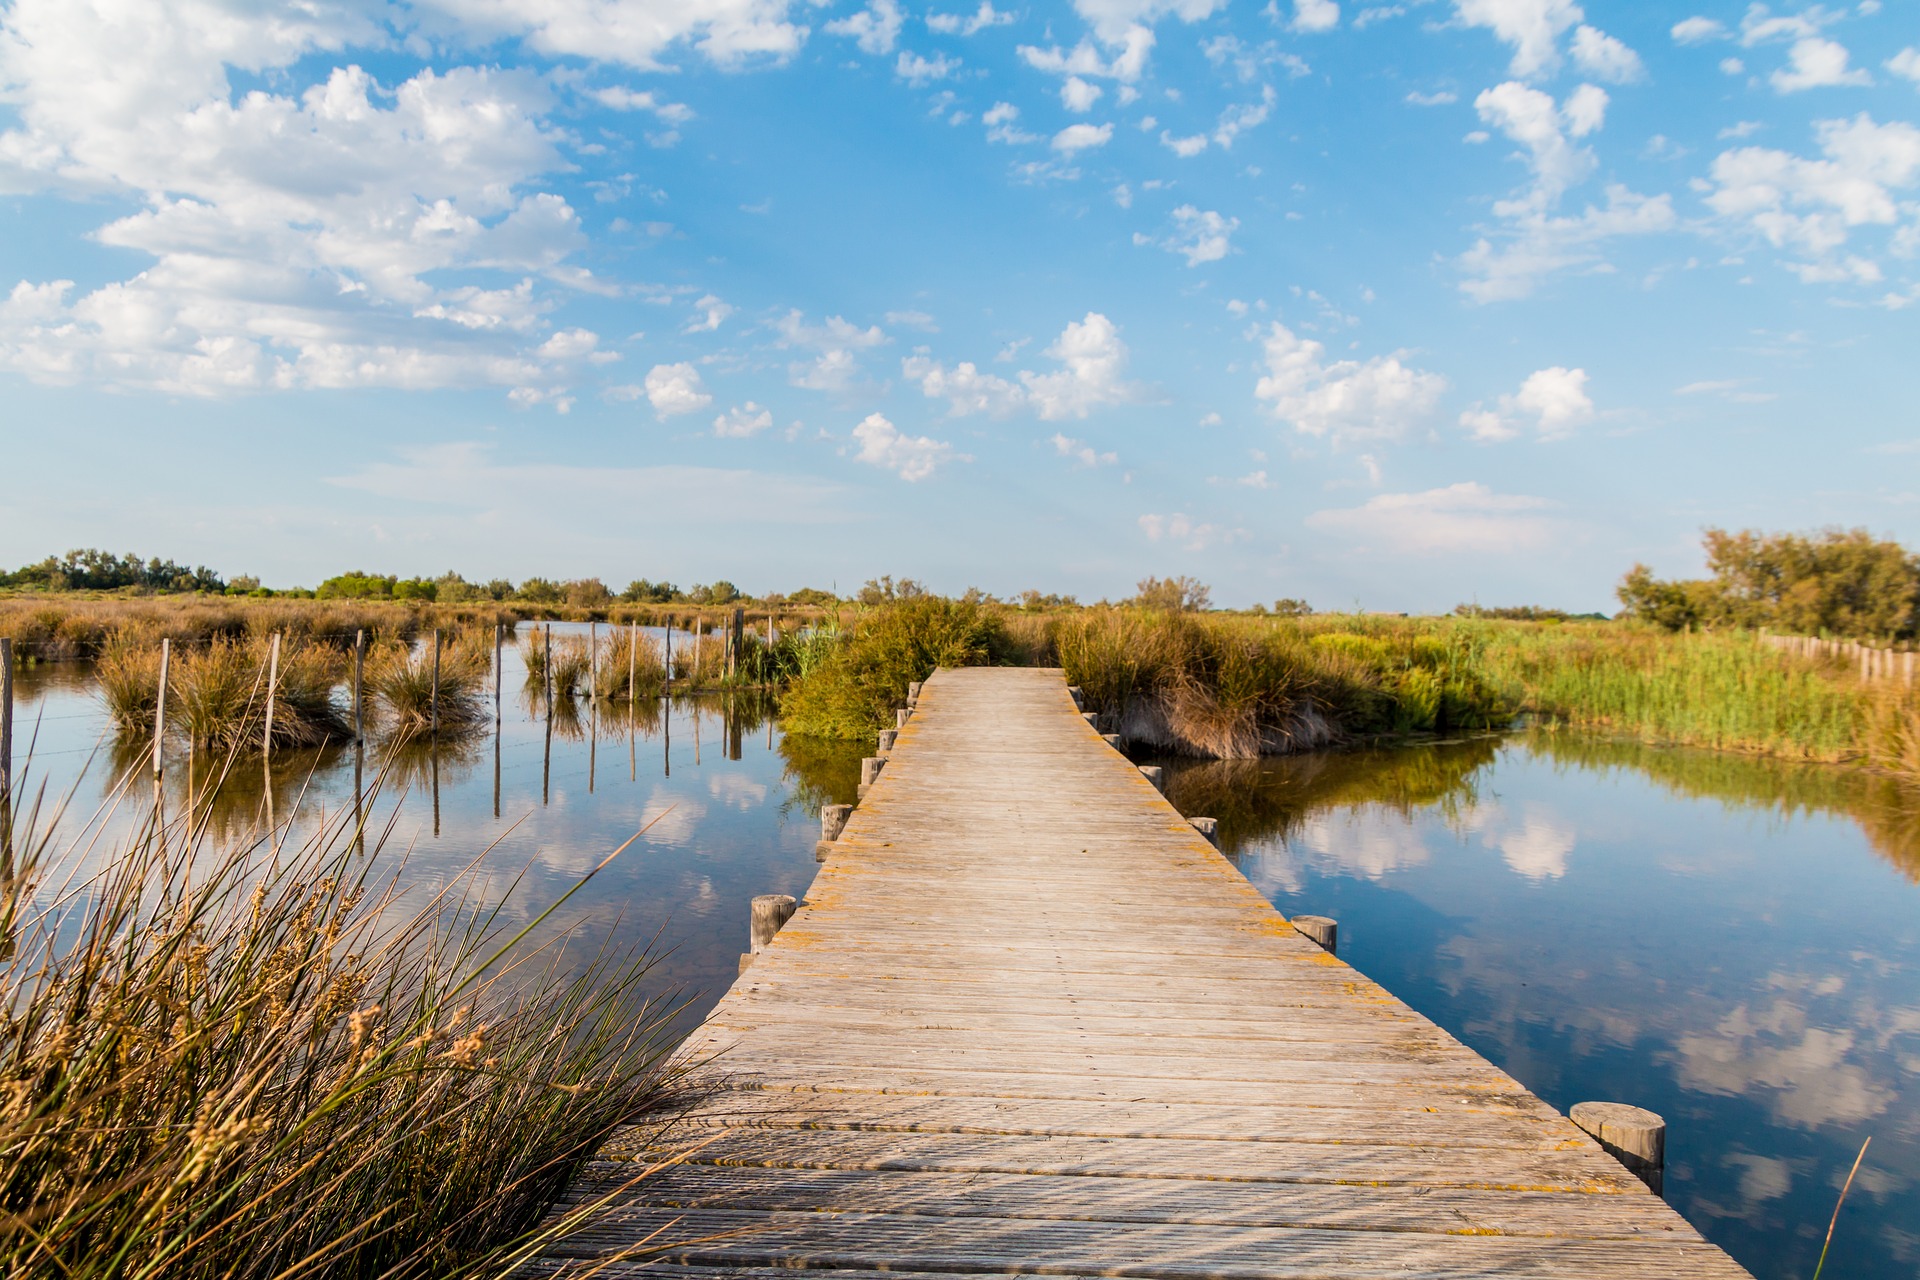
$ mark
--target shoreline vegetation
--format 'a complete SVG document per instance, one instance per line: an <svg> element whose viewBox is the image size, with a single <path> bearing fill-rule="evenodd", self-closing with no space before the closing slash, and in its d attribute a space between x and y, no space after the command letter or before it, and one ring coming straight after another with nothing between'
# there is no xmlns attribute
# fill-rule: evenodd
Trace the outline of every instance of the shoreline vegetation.
<svg viewBox="0 0 1920 1280"><path fill-rule="evenodd" d="M418 732L430 692L420 637L442 631L443 732L457 734L492 668L484 643L497 625L516 635L528 673L526 696L544 700L550 650L557 711L577 697L641 700L668 690L751 687L778 690L789 733L866 740L888 725L907 685L942 665L993 663L1060 665L1101 720L1131 748L1201 758L1236 759L1430 734L1509 728L1524 719L1583 727L1622 737L1834 763L1860 763L1920 781L1920 709L1907 656L1920 638L1920 557L1860 530L1776 535L1705 530L1706 579L1662 582L1638 564L1621 579L1617 617L1462 605L1451 615L1321 614L1293 598L1243 611L1212 610L1209 587L1191 578L1144 579L1130 601L1092 605L1031 591L1004 601L973 589L960 598L938 597L910 579L877 578L847 600L813 589L750 599L725 580L690 590L638 579L617 597L596 579L469 582L453 573L432 580L345 573L299 600L168 563L77 551L9 574L16 595L0 597L0 628L22 660L96 659L113 718L132 736L150 719L159 639L175 642L188 742L212 750L244 740L267 635L285 637L287 722L275 715L275 742L312 743L340 734L338 684L356 630L373 637L376 717L392 733ZM608 623L608 644L591 654L580 636L552 637L520 625L538 618ZM695 630L666 653L630 627L664 623ZM1866 641L1871 648L1858 663L1837 645L1780 643L1788 635Z"/></svg>
<svg viewBox="0 0 1920 1280"><path fill-rule="evenodd" d="M581 1166L623 1124L669 1124L697 1087L668 1057L674 1004L644 995L652 958L643 950L587 946L583 963L568 953L575 931L555 915L572 891L541 912L507 906L516 883L490 891L478 864L436 892L408 891L401 854L386 847L395 822L363 828L348 813L294 843L260 825L230 838L205 821L218 781L180 806L155 805L111 853L95 848L95 821L62 838L60 814L42 823L37 804L12 824L0 922L7 959L0 995L0 1270L9 1276L96 1280L118 1277L475 1277L504 1275L543 1245L598 1218L600 1201L552 1216ZM136 805L137 788L122 784L115 802Z"/></svg>

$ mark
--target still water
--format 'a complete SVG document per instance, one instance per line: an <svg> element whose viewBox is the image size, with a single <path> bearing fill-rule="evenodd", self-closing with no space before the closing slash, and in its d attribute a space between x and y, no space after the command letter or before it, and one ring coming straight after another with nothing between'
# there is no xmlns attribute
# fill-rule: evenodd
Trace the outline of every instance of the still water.
<svg viewBox="0 0 1920 1280"><path fill-rule="evenodd" d="M1763 1280L1808 1278L1841 1182L1864 1137L1874 1141L1840 1219L1827 1277L1911 1280L1920 1265L1920 802L1895 784L1856 773L1536 733L1258 762L1166 762L1169 797L1186 813L1218 816L1227 853L1282 910L1337 916L1342 956L1562 1109L1585 1099L1621 1100L1660 1111L1669 1121L1668 1200ZM683 1020L701 1017L736 975L752 895L807 891L821 802L851 802L863 747L784 738L760 697L675 697L638 708L559 704L550 728L510 648L500 731L390 762L391 790L377 805L397 814L391 846L406 850L406 878L424 894L453 879L481 852L499 887L521 875L509 898L514 919L536 914L643 826L647 832L567 905L585 938L654 943L656 985L690 1001ZM116 750L84 670L43 666L19 677L19 752L34 733L32 777L53 795L73 789L67 825L76 829L97 811L131 757ZM335 750L277 754L271 783L244 766L220 819L238 834L266 813L300 830L353 803L355 753ZM130 801L94 822L108 832L131 821ZM383 761L371 751L360 767L369 778Z"/></svg>
<svg viewBox="0 0 1920 1280"><path fill-rule="evenodd" d="M1218 815L1228 855L1281 910L1337 917L1341 956L1563 1110L1582 1100L1624 1101L1660 1112L1669 1123L1666 1198L1763 1280L1810 1277L1842 1183L1864 1139L1873 1140L1839 1222L1825 1276L1883 1280L1920 1275L1920 801L1893 782L1846 771L1538 732L1445 744L1251 762L1167 762L1169 796L1184 813Z"/></svg>

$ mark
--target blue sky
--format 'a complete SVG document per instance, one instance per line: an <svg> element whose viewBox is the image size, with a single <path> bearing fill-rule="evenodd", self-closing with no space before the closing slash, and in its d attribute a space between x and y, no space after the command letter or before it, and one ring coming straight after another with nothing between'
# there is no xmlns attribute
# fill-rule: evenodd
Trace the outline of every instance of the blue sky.
<svg viewBox="0 0 1920 1280"><path fill-rule="evenodd" d="M6 472L0 560L103 544L306 585L340 569L733 581L757 591L908 574L940 587L1125 596L1142 574L1195 574L1226 604L1302 596L1317 606L1441 611L1462 600L1603 609L1630 563L1693 572L1701 526L1860 526L1919 542L1920 28L1912 4L1661 6L1516 0L1393 3L1104 0L1029 6L911 0L345 0L15 0L0 7L0 420Z"/></svg>

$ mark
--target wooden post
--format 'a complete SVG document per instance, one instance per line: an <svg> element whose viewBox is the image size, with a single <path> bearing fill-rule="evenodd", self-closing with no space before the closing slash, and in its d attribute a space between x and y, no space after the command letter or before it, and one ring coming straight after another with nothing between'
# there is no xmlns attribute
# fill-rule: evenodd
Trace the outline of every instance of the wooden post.
<svg viewBox="0 0 1920 1280"><path fill-rule="evenodd" d="M908 703L909 707L916 706L923 687L923 682L915 681L908 684Z"/></svg>
<svg viewBox="0 0 1920 1280"><path fill-rule="evenodd" d="M281 634L276 632L272 637L270 648L270 668L266 696L265 719L263 733L263 753L270 754L271 750L274 709L281 641ZM269 786L269 803L271 798Z"/></svg>
<svg viewBox="0 0 1920 1280"><path fill-rule="evenodd" d="M750 954L757 954L770 945L779 931L791 918L798 908L797 900L790 895L759 895L752 899L750 911Z"/></svg>
<svg viewBox="0 0 1920 1280"><path fill-rule="evenodd" d="M1101 736L1103 741L1116 750L1121 750L1121 740L1118 734L1103 734Z"/></svg>
<svg viewBox="0 0 1920 1280"><path fill-rule="evenodd" d="M0 638L0 809L10 809L12 790L12 751L14 704L14 641L10 638ZM5 814L0 814L0 825L5 825Z"/></svg>
<svg viewBox="0 0 1920 1280"><path fill-rule="evenodd" d="M1089 726L1097 729L1098 725L1098 715L1094 712L1083 712L1082 717Z"/></svg>
<svg viewBox="0 0 1920 1280"><path fill-rule="evenodd" d="M703 616L697 616L695 621L694 638L694 656L692 680L694 687L698 687L701 671L705 628Z"/></svg>
<svg viewBox="0 0 1920 1280"><path fill-rule="evenodd" d="M496 725L500 723L502 716L503 650L504 624L496 622L494 663L496 717Z"/></svg>
<svg viewBox="0 0 1920 1280"><path fill-rule="evenodd" d="M351 694L354 740L356 744L364 742L363 721L363 674L365 650L365 630L356 630Z"/></svg>
<svg viewBox="0 0 1920 1280"><path fill-rule="evenodd" d="M552 717L552 705L554 689L553 667L551 657L551 623L543 627L543 693L546 704L547 718L550 724Z"/></svg>
<svg viewBox="0 0 1920 1280"><path fill-rule="evenodd" d="M590 699L597 699L598 691L598 620L590 620L589 695Z"/></svg>
<svg viewBox="0 0 1920 1280"><path fill-rule="evenodd" d="M442 632L436 628L433 633L433 647L430 704L430 735L437 738L439 723L439 702Z"/></svg>
<svg viewBox="0 0 1920 1280"><path fill-rule="evenodd" d="M1581 1102L1571 1108L1569 1118L1658 1194L1663 1192L1665 1121L1658 1113L1623 1104L1604 1102Z"/></svg>
<svg viewBox="0 0 1920 1280"><path fill-rule="evenodd" d="M905 707L896 709L896 729L906 727L912 714L911 710Z"/></svg>
<svg viewBox="0 0 1920 1280"><path fill-rule="evenodd" d="M878 778L886 762L882 757L868 757L862 759L858 796L863 799L867 791Z"/></svg>
<svg viewBox="0 0 1920 1280"><path fill-rule="evenodd" d="M163 773L163 746L165 730L165 711L170 662L170 639L162 638L153 735L153 775L156 782L161 780Z"/></svg>
<svg viewBox="0 0 1920 1280"><path fill-rule="evenodd" d="M728 677L733 677L736 673L738 660L744 649L744 608L736 607L733 611L728 642Z"/></svg>
<svg viewBox="0 0 1920 1280"><path fill-rule="evenodd" d="M1210 817L1192 817L1188 820L1195 830L1217 850L1220 846L1217 819Z"/></svg>
<svg viewBox="0 0 1920 1280"><path fill-rule="evenodd" d="M1313 915L1296 915L1290 918L1290 922L1296 930L1319 945L1330 954L1337 954L1337 922L1331 918Z"/></svg>
<svg viewBox="0 0 1920 1280"><path fill-rule="evenodd" d="M1163 769L1159 766L1144 766L1139 766L1139 772L1158 790L1163 790Z"/></svg>
<svg viewBox="0 0 1920 1280"><path fill-rule="evenodd" d="M897 740L898 730L881 730L878 735L878 753L882 756L889 756Z"/></svg>
<svg viewBox="0 0 1920 1280"><path fill-rule="evenodd" d="M1078 686L1069 686L1067 691L1077 708L1084 708L1084 694L1082 688Z"/></svg>
<svg viewBox="0 0 1920 1280"><path fill-rule="evenodd" d="M665 659L665 684L671 685L673 678L672 641L674 626L674 615L668 613L666 620L664 647Z"/></svg>
<svg viewBox="0 0 1920 1280"><path fill-rule="evenodd" d="M826 804L820 808L821 840L830 842L838 839L845 827L853 810L853 806L842 804Z"/></svg>
<svg viewBox="0 0 1920 1280"><path fill-rule="evenodd" d="M637 685L636 681L637 667L638 622L630 622L629 629L629 680L627 691L630 704L637 702Z"/></svg>

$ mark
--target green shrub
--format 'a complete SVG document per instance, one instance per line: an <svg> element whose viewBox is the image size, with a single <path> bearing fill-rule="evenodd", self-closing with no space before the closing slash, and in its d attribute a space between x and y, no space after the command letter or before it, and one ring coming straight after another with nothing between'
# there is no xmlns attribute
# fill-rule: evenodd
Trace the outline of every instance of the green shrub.
<svg viewBox="0 0 1920 1280"><path fill-rule="evenodd" d="M925 681L936 668L995 664L1013 657L998 612L982 604L930 596L896 599L864 613L827 656L790 687L781 702L782 720L791 733L838 738L866 738L893 724L895 708L904 700L909 682Z"/></svg>

